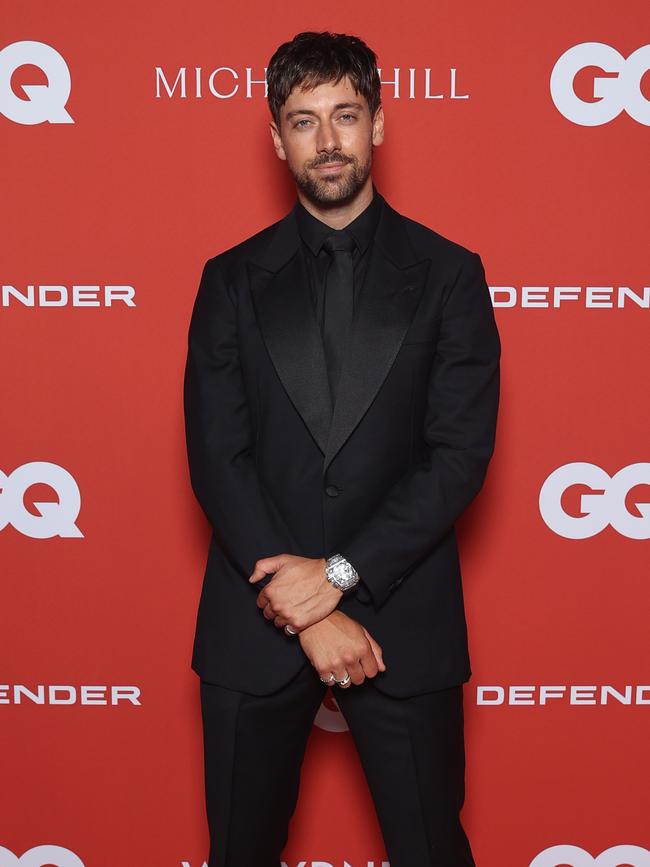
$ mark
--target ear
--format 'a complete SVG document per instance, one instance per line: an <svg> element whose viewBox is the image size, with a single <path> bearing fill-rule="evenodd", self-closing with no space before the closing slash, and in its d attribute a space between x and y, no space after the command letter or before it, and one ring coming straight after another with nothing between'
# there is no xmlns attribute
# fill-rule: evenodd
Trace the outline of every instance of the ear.
<svg viewBox="0 0 650 867"><path fill-rule="evenodd" d="M372 139L372 145L381 145L384 139L384 116L383 107L381 104L377 109L373 118Z"/></svg>
<svg viewBox="0 0 650 867"><path fill-rule="evenodd" d="M270 121L269 126L275 150L279 159L286 160L286 156L279 131L274 121Z"/></svg>

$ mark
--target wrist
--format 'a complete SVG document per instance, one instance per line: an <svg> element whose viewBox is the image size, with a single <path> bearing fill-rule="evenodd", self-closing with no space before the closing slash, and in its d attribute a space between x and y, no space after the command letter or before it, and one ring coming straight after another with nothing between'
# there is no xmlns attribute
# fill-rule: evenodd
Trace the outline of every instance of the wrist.
<svg viewBox="0 0 650 867"><path fill-rule="evenodd" d="M344 591L329 580L327 576L327 570L326 561L324 561L323 574L324 582L324 590L328 598L332 600L333 608L331 614L335 611L340 601L345 595Z"/></svg>
<svg viewBox="0 0 650 867"><path fill-rule="evenodd" d="M348 617L343 612L336 608L335 607L332 611L321 619L311 624L298 632L297 635L299 639L303 636L308 637L314 632L318 631L318 627L327 627L328 624L332 625L333 624L342 617Z"/></svg>

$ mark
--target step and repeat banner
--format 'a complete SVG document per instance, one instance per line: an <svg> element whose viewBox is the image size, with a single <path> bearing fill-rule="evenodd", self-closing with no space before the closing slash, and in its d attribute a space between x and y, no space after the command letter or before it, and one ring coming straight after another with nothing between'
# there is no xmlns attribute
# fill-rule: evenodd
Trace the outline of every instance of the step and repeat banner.
<svg viewBox="0 0 650 867"><path fill-rule="evenodd" d="M458 525L473 675L464 688L467 764L464 821L479 867L650 866L650 652L649 648L650 426L647 379L649 334L650 18L647 2L412 2L380 9L369 0L317 9L299 4L127 2L38 2L4 5L0 26L0 363L2 374L0 449L0 867L203 867L207 856L198 678L190 668L193 632L210 530L190 488L183 431L182 382L190 314L204 261L283 216L294 203L294 187L271 145L264 69L276 47L304 29L357 33L379 54L387 139L375 152L374 184L395 208L482 255L502 341L502 388L497 445L484 488ZM350 734L331 692L317 714L304 763L300 798L283 858L284 867L388 867L381 834Z"/></svg>

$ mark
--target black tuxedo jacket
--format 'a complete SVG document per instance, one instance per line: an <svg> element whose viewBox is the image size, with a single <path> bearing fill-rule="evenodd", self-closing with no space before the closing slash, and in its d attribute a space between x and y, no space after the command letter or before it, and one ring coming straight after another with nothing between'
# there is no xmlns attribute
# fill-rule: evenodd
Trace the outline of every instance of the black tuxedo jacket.
<svg viewBox="0 0 650 867"><path fill-rule="evenodd" d="M298 641L264 618L254 599L271 576L253 585L247 581L258 558L283 553L322 558L339 551L353 564L362 579L353 594L342 597L338 608L364 625L382 647L387 670L372 680L386 694L402 697L462 683L471 676L460 569L454 523L481 488L494 446L499 394L500 341L480 256L395 211L382 197L382 211L351 330L335 406L331 407L324 353L310 295L294 210L282 219L205 263L190 323L184 393L187 450L192 487L213 529L197 616L191 667L205 680L261 696L280 688L308 662Z"/></svg>

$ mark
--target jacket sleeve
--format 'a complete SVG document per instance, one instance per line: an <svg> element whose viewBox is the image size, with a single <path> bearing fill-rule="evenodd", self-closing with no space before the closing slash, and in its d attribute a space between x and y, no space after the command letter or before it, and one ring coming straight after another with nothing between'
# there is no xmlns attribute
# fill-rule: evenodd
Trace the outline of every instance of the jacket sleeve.
<svg viewBox="0 0 650 867"><path fill-rule="evenodd" d="M219 256L205 262L191 317L188 336L188 351L184 377L184 410L187 453L192 488L224 552L246 580L253 571L256 560L281 553L294 553L296 549L294 541L284 521L258 476L251 448L252 434L248 403L240 365L235 302L221 272ZM270 575L251 586L257 591L272 579Z"/></svg>
<svg viewBox="0 0 650 867"><path fill-rule="evenodd" d="M427 403L422 434L429 453L396 482L365 524L337 549L359 572L359 600L378 609L386 602L392 591L435 546L446 533L480 490L494 449L499 398L501 345L482 262L478 254L470 253L464 261L442 302L440 329L428 382Z"/></svg>

